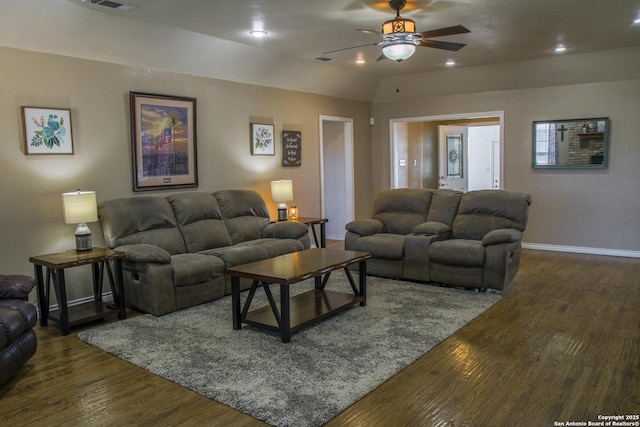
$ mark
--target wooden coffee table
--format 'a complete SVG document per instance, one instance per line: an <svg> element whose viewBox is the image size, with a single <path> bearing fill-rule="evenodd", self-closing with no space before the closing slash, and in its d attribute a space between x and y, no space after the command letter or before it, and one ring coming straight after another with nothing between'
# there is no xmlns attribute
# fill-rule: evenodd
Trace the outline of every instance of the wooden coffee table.
<svg viewBox="0 0 640 427"><path fill-rule="evenodd" d="M226 269L225 274L231 275L232 287L232 300L233 330L240 330L243 323L280 333L282 343L290 342L291 334L303 328L328 317L356 304L366 306L366 260L372 256L367 252L347 251L334 249L316 248L284 255ZM353 294L327 290L325 288L331 272L343 268L352 286ZM289 286L310 278L315 278L315 286L312 290L290 297ZM248 312L256 290L261 284L269 301L269 305ZM240 278L252 279L253 283L243 307L241 311ZM280 302L278 307L268 285L272 283L280 285ZM348 266L359 263L359 283L357 288Z"/></svg>

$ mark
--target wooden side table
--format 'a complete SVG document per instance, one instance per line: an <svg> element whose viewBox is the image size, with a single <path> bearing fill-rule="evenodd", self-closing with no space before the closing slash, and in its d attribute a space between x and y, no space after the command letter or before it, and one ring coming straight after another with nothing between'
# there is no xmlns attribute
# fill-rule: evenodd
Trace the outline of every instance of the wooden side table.
<svg viewBox="0 0 640 427"><path fill-rule="evenodd" d="M58 322L62 335L68 335L72 326L104 318L107 315L117 311L119 319L126 319L126 309L124 297L122 265L122 260L126 255L122 252L95 247L90 250L84 251L69 250L65 252L35 256L29 258L30 262L34 264L40 312L40 326L47 326L49 319ZM80 304L69 307L66 294L65 269L84 265L91 265L93 275L94 301ZM106 269L114 300L114 305L108 305L102 301L103 278ZM59 309L50 312L50 283L53 282ZM114 271L110 268L109 261L114 263ZM46 267L46 283L43 271L43 267Z"/></svg>
<svg viewBox="0 0 640 427"><path fill-rule="evenodd" d="M299 217L298 219L289 221L293 222L297 222L305 224L312 230L313 235L316 247L319 248L326 248L326 228L325 224L328 222L328 218ZM318 241L318 237L314 225L320 225L320 242Z"/></svg>

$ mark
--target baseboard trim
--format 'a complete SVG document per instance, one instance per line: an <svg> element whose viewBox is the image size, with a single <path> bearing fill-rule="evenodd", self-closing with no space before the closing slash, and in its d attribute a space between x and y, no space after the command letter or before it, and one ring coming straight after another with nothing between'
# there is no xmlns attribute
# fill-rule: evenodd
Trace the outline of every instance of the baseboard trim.
<svg viewBox="0 0 640 427"><path fill-rule="evenodd" d="M327 234L326 237L327 240L334 240L343 241L344 239L344 235L333 235Z"/></svg>
<svg viewBox="0 0 640 427"><path fill-rule="evenodd" d="M89 302L94 301L94 296L90 296L74 300L68 302L67 306L70 307L82 304ZM113 297L112 292L102 293L102 301L108 303L113 303ZM59 310L59 304L54 304L49 307L49 311ZM33 304L37 304L38 310L38 314L40 315L39 305L37 299Z"/></svg>
<svg viewBox="0 0 640 427"><path fill-rule="evenodd" d="M640 251L635 251L615 249L581 247L545 244L529 243L522 243L522 247L526 249L561 252L598 255L636 258L640 258Z"/></svg>

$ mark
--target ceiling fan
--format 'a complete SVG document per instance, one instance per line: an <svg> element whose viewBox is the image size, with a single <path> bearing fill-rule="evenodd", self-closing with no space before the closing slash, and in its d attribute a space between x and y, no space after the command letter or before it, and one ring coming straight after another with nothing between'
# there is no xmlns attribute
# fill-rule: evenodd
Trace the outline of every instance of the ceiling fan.
<svg viewBox="0 0 640 427"><path fill-rule="evenodd" d="M328 54L340 51L362 47L371 46L382 46L382 54L377 60L390 59L400 62L410 57L415 51L416 46L428 47L452 51L459 51L465 44L450 42L431 40L432 38L467 33L471 31L460 25L422 32L416 32L414 21L400 16L400 11L407 5L407 0L392 0L388 2L391 8L396 11L396 17L383 23L381 32L373 30L359 29L356 31L375 34L382 36L382 40L378 42L355 46L325 52L322 54Z"/></svg>

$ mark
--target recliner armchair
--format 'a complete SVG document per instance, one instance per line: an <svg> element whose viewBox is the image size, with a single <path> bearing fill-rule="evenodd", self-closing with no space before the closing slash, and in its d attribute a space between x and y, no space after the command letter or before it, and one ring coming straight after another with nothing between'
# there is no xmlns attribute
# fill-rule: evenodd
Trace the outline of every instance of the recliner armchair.
<svg viewBox="0 0 640 427"><path fill-rule="evenodd" d="M33 328L37 321L37 311L34 305L27 301L29 292L33 289L35 282L33 278L21 275L0 275L0 386L6 382L36 353L37 341Z"/></svg>

